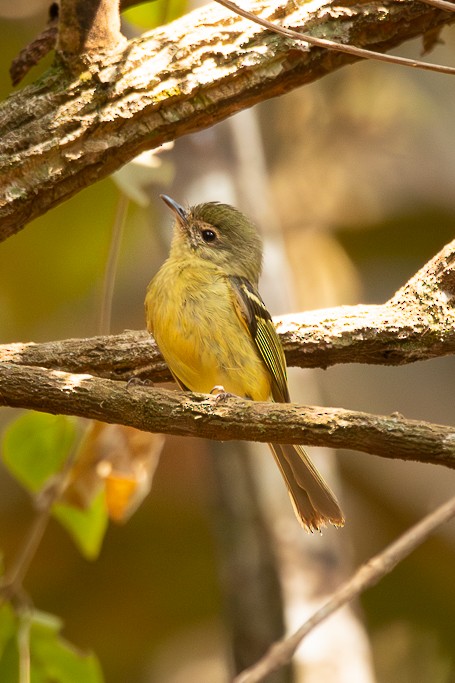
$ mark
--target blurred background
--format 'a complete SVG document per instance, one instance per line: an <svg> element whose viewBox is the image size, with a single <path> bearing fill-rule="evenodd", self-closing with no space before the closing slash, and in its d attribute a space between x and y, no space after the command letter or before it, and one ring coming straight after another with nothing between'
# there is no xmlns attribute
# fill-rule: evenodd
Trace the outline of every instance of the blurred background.
<svg viewBox="0 0 455 683"><path fill-rule="evenodd" d="M166 256L171 236L171 216L158 197L163 191L185 205L214 199L231 202L255 219L265 239L265 264L261 292L273 315L346 304L384 302L455 235L455 140L453 134L455 91L448 76L371 62L355 64L297 91L268 102L126 166L112 178L97 183L0 245L0 343L92 336L99 332L103 280L116 217L126 214L116 276L110 332L145 328L143 306L146 286ZM251 586L270 598L283 593L285 616L260 643L300 624L341 579L453 493L455 473L433 466L387 460L359 453L312 450L312 455L338 495L347 519L346 528L303 538L265 446L214 444L168 437L148 497L127 524L109 526L100 557L93 563L83 560L64 531L52 521L24 583L37 607L63 617L65 636L78 647L97 652L108 683L216 683L228 680L230 630L241 632L246 619L258 631L260 596L247 604ZM312 682L447 683L455 680L454 591L455 527L452 523L425 544L347 612L318 630L299 654L293 679L289 671L274 679ZM454 425L454 358L445 358L398 368L349 365L317 371L290 370L291 393L295 401L381 413L399 412L410 418ZM37 0L0 1L0 33L2 37L1 98L11 93L8 71L13 56L44 27L48 3ZM29 498L5 470L0 476L0 544L6 566L14 556L34 515ZM126 13L124 32L131 37L188 9L182 2L161 0ZM455 28L445 29L430 61L455 64ZM422 43L414 41L396 51L405 56L419 57ZM31 83L52 63L51 55L24 80ZM18 413L3 408L0 417L2 430ZM256 498L263 513L261 520L247 502ZM248 536L240 540L236 530L247 528ZM234 659L244 661L238 647Z"/></svg>

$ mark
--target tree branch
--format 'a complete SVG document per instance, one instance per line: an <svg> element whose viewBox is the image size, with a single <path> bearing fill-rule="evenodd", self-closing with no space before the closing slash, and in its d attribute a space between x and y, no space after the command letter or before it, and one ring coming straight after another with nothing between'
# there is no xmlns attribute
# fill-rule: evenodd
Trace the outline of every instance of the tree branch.
<svg viewBox="0 0 455 683"><path fill-rule="evenodd" d="M455 353L455 240L448 244L432 259L419 270L389 301L382 305L342 307L303 314L304 327L290 316L282 320L279 327L289 364L304 367L324 367L343 362L358 362L374 364L398 365ZM308 353L310 362L305 362Z"/></svg>
<svg viewBox="0 0 455 683"><path fill-rule="evenodd" d="M54 48L58 37L58 17L59 5L55 2L50 5L47 25L31 42L27 44L13 60L9 71L11 79L13 85L17 85L33 66L34 66Z"/></svg>
<svg viewBox="0 0 455 683"><path fill-rule="evenodd" d="M155 344L146 333L127 332L122 335L42 344L13 344L0 347L0 404L79 416L132 426L144 430L225 440L240 439L350 448L387 457L417 460L455 467L455 428L407 420L397 415L386 417L329 408L304 408L292 405L254 403L233 399L220 403L208 396L128 386L118 380L147 372L158 382L171 378ZM403 363L453 352L455 345L455 240L447 245L383 306L355 306L304 314L296 321L279 323L278 327L288 357L296 364L325 366L337 362L357 361L390 364ZM105 378L91 376L95 372Z"/></svg>
<svg viewBox="0 0 455 683"><path fill-rule="evenodd" d="M254 665L241 673L234 679L233 683L258 683L275 671L289 663L303 639L319 624L338 609L358 596L367 589L375 585L432 534L440 526L453 518L455 514L455 497L442 505L411 528L385 549L359 568L355 574L338 589L334 593L325 604L312 615L295 633L273 644L267 653Z"/></svg>
<svg viewBox="0 0 455 683"><path fill-rule="evenodd" d="M381 416L334 408L306 407L290 404L250 402L234 397L221 401L209 395L134 386L90 376L2 363L0 367L0 405L25 408L52 413L66 414L134 427L141 430L179 435L204 437L217 440L241 440L284 443L302 443L310 445L353 449L386 457L441 464L455 469L455 428L406 419L399 415Z"/></svg>
<svg viewBox="0 0 455 683"><path fill-rule="evenodd" d="M62 66L57 66L37 83L10 97L0 109L0 172L2 179L0 195L0 241L18 231L28 222L97 180L110 174L142 151L211 125L244 108L312 81L354 60L351 55L314 48L305 49L293 40L274 34L218 6L211 5L196 10L175 22L128 43L124 49L93 62L79 78L71 78ZM301 31L307 31L332 40L385 51L405 41L454 21L454 15L418 2L398 0L384 3L379 0L331 3L326 0L299 4L282 0L259 0L248 8L266 18Z"/></svg>
<svg viewBox="0 0 455 683"><path fill-rule="evenodd" d="M455 353L455 240L446 246L422 268L386 304L348 306L289 315L275 320L289 365L301 367L326 367L340 363L360 362L371 364L398 365ZM0 363L5 362L29 366L37 366L76 373L87 373L107 378L125 380L138 376L158 382L172 381L172 377L153 339L145 332L128 332L118 335L40 343L19 343L0 345Z"/></svg>

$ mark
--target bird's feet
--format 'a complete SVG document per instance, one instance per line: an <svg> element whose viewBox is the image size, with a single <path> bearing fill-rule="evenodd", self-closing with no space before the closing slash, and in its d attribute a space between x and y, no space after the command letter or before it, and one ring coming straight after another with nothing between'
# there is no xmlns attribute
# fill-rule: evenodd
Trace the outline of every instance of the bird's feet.
<svg viewBox="0 0 455 683"><path fill-rule="evenodd" d="M215 396L215 401L217 404L222 402L228 399L229 398L234 396L235 395L229 392L226 392L225 388L221 385L215 385L210 392L211 395Z"/></svg>
<svg viewBox="0 0 455 683"><path fill-rule="evenodd" d="M152 380L148 379L142 379L134 376L129 378L126 384L127 389L128 389L133 386L154 386L154 382Z"/></svg>

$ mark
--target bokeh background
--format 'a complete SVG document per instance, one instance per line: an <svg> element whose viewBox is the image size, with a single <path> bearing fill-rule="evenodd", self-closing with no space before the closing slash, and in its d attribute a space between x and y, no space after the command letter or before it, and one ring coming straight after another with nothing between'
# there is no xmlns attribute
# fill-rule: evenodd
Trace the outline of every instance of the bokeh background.
<svg viewBox="0 0 455 683"><path fill-rule="evenodd" d="M451 77L370 62L353 65L288 95L260 105L200 134L181 139L158 155L125 167L115 178L103 180L31 224L0 246L0 343L91 336L98 333L103 279L115 216L128 196L127 213L115 285L111 332L144 328L143 301L147 284L165 257L170 242L170 218L157 196L164 191L182 202L228 200L255 218L266 240L266 262L261 291L274 314L345 304L384 302L455 234L455 141L453 133L455 94ZM206 442L168 437L149 497L127 524L110 526L98 561L83 560L64 531L52 521L27 576L25 585L37 607L63 617L65 636L78 647L96 651L109 683L187 682L216 683L226 680L227 638L225 598L217 530L217 476L212 461L222 459L222 446L213 454ZM448 683L455 680L455 592L453 588L455 529L453 523L427 542L376 587L365 593L355 611L365 638L364 666L347 679L331 675L310 680L392 683ZM356 453L313 453L337 492L348 519L345 530L323 534L324 549L332 545L345 573L365 561L415 521L453 494L455 473L434 466L392 461ZM399 412L409 418L454 424L454 358L445 358L398 368L345 365L322 371L291 371L294 400L380 413ZM11 60L43 27L48 4L39 0L0 1L1 64L0 93L3 100L11 92L8 71ZM0 478L0 544L7 566L18 549L34 514L27 495L3 469ZM158 2L128 13L124 32L131 36L186 9L184 5ZM455 64L455 28L444 30L430 60ZM422 46L417 40L398 49L403 56L418 57ZM30 83L52 63L49 56L25 80ZM254 456L253 467L267 469L265 449ZM3 429L18 412L3 408L0 423ZM308 554L317 552L320 536L307 539Z"/></svg>

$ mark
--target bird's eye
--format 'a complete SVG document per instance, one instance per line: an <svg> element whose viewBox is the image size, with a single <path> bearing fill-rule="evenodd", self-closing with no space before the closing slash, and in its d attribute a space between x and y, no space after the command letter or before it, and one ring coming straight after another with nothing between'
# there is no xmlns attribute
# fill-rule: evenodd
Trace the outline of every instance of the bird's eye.
<svg viewBox="0 0 455 683"><path fill-rule="evenodd" d="M217 239L217 235L213 230L209 229L204 229L201 234L203 239L206 243L210 243L215 241Z"/></svg>

